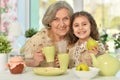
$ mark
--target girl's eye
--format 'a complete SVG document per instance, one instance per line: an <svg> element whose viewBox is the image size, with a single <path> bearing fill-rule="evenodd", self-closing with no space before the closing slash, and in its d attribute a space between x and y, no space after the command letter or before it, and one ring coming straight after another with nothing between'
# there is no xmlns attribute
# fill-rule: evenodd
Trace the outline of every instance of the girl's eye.
<svg viewBox="0 0 120 80"><path fill-rule="evenodd" d="M82 25L86 25L88 24L84 24Z"/></svg>
<svg viewBox="0 0 120 80"><path fill-rule="evenodd" d="M74 27L79 27L79 25L77 24L75 24Z"/></svg>
<svg viewBox="0 0 120 80"><path fill-rule="evenodd" d="M88 24L86 23L81 24L84 26Z"/></svg>

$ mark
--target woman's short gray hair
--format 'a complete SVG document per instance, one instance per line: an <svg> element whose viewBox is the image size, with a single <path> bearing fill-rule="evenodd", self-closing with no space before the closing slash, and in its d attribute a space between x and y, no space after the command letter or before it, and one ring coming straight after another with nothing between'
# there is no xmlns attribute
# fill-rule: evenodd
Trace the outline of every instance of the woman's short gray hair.
<svg viewBox="0 0 120 80"><path fill-rule="evenodd" d="M64 8L68 9L68 13L70 17L71 17L73 13L73 9L72 8L67 2L63 1L58 1L49 6L47 10L46 11L46 12L43 17L42 21L43 25L47 28L50 28L49 23L52 22L52 21L54 18L56 14L56 12L62 8Z"/></svg>

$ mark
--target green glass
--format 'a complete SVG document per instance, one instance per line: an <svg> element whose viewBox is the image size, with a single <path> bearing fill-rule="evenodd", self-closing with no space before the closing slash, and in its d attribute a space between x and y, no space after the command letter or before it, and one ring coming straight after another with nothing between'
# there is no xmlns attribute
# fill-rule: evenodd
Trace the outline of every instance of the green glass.
<svg viewBox="0 0 120 80"><path fill-rule="evenodd" d="M69 62L70 56L69 58L69 54L65 53L59 53L58 56L58 60L60 65L60 69L64 70L65 72L67 70Z"/></svg>

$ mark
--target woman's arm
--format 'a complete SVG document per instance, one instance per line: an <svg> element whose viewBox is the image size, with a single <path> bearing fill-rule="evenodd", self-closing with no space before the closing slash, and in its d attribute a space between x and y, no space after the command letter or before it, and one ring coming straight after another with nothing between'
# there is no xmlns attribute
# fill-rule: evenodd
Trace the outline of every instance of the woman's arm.
<svg viewBox="0 0 120 80"><path fill-rule="evenodd" d="M47 35L46 37L45 34L46 36L45 30L42 30L40 31L36 34L33 36L28 40L27 41L25 44L26 45L22 45L24 46L21 48L21 53L25 55L26 63L27 66L38 66L41 62L43 60L44 56L42 53L42 48L45 43Z"/></svg>
<svg viewBox="0 0 120 80"><path fill-rule="evenodd" d="M25 62L26 66L33 67L39 66L39 62L37 62L32 59L26 59Z"/></svg>

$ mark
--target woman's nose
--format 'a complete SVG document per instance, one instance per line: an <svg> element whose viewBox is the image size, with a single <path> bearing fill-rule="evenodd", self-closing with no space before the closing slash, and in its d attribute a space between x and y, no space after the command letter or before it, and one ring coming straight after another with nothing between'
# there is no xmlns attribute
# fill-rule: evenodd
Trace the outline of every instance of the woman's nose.
<svg viewBox="0 0 120 80"><path fill-rule="evenodd" d="M64 21L62 20L60 20L59 24L62 28L64 25Z"/></svg>

